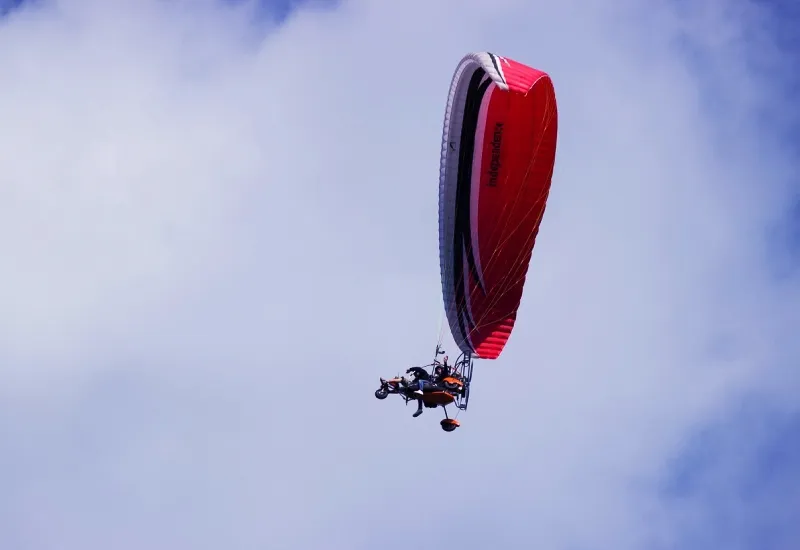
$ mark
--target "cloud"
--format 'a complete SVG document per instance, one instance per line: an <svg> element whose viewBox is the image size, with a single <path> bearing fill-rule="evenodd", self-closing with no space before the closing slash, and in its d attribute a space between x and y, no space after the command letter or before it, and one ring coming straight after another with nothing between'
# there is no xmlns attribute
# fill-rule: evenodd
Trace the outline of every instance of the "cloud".
<svg viewBox="0 0 800 550"><path fill-rule="evenodd" d="M666 502L675 521L671 537L677 541L672 547L687 547L698 548L716 545L739 549L755 548L788 549L796 545L797 529L792 519L800 503L798 481L798 415L786 413L760 399L742 400L737 409L709 426L689 441L688 451L677 464L665 487Z"/></svg>
<svg viewBox="0 0 800 550"><path fill-rule="evenodd" d="M754 68L782 66L754 10L721 9L723 2L703 2L701 8L581 1L535 6L513 0L386 3L363 0L300 8L276 28L251 4L74 1L17 9L0 26L0 79L0 146L6 154L0 178L0 243L4 284L0 293L0 435L5 443L0 521L2 547L161 548L400 548L412 537L424 548L448 543L470 548L641 548L678 542L684 516L663 493L664 480L693 434L754 392L791 412L799 388L789 369L800 355L795 339L796 275L776 283L765 264L764 236L782 213L796 161L775 143L769 120L784 97L777 78L746 78ZM428 360L436 340L441 304L437 256L436 183L444 99L453 69L463 53L488 49L550 71L559 97L560 133L555 180L517 327L501 360L477 367L471 406L457 434L442 434L431 410L415 421L398 403L374 401L376 378Z"/></svg>

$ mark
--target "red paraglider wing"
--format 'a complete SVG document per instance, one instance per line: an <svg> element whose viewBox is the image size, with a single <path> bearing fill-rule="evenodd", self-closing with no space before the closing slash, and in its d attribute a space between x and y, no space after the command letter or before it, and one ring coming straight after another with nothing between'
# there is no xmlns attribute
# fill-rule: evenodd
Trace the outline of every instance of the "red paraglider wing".
<svg viewBox="0 0 800 550"><path fill-rule="evenodd" d="M509 59L489 53L477 53L463 57L453 77L445 117L440 174L439 207L440 264L445 308L452 334L460 349L480 358L493 359L500 355L514 326L534 245L545 208L554 166L557 134L557 111L553 84L547 74Z"/></svg>

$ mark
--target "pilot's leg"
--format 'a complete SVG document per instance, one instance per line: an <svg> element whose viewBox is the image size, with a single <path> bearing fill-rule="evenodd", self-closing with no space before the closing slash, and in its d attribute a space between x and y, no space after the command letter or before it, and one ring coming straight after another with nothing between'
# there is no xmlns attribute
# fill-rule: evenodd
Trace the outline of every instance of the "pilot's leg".
<svg viewBox="0 0 800 550"><path fill-rule="evenodd" d="M414 419L415 418L419 416L423 413L423 401L420 399L418 399L418 407L417 411L413 414Z"/></svg>

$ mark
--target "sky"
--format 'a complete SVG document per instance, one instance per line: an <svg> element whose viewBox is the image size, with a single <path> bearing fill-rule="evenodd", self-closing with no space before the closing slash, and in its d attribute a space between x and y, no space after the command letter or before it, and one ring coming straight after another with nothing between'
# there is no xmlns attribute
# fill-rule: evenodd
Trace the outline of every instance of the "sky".
<svg viewBox="0 0 800 550"><path fill-rule="evenodd" d="M788 550L800 539L800 341L793 332L800 319L798 202L797 11L790 2L623 0L385 2L381 0L293 3L125 0L6 1L0 25L0 273L0 547L7 550L78 549L372 549L419 548L591 550ZM500 359L476 364L470 406L455 433L441 432L437 410L412 419L413 407L373 398L379 379L431 361L442 318L437 235L438 164L444 105L452 73L463 54L486 49L544 70L553 77L559 106L559 139L553 184L514 333Z"/></svg>

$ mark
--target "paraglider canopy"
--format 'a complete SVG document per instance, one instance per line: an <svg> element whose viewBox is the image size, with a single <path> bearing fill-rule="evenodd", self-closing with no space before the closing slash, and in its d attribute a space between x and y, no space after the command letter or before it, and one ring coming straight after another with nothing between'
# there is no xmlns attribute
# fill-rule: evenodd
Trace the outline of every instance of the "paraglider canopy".
<svg viewBox="0 0 800 550"><path fill-rule="evenodd" d="M492 53L483 52L466 55L460 62L453 77L447 101L442 142L439 191L439 244L441 279L445 311L453 338L471 367L472 358L495 359L501 354L513 330L534 245L544 213L554 166L557 134L557 111L553 84L546 73Z"/></svg>

